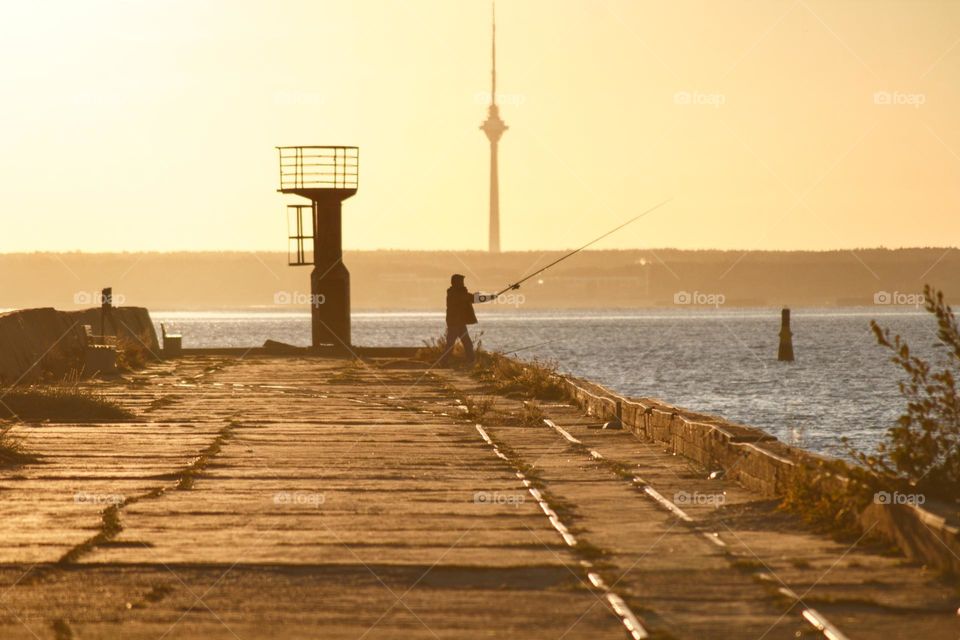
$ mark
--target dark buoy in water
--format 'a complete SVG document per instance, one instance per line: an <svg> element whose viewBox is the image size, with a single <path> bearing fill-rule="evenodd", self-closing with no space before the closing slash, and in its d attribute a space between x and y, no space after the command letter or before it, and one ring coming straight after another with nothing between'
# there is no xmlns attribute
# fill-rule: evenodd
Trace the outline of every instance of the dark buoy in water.
<svg viewBox="0 0 960 640"><path fill-rule="evenodd" d="M790 312L789 308L783 308L781 318L780 340L778 354L778 360L790 362L794 361L794 354L792 340L792 333L790 327Z"/></svg>

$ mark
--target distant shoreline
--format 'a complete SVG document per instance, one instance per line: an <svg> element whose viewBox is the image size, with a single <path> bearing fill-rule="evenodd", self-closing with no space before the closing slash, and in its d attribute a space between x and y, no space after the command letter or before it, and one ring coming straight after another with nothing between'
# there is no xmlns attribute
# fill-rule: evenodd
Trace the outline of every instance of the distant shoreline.
<svg viewBox="0 0 960 640"><path fill-rule="evenodd" d="M923 285L930 284L953 295L960 278L960 250L937 248L814 252L638 250L588 250L528 280L519 290L508 293L499 306L532 309L597 309L742 308L795 308L912 307L922 300ZM0 273L5 274L0 290L0 306L11 309L49 306L64 309L90 307L103 287L112 286L116 303L159 309L220 309L307 308L310 294L310 267L290 268L285 253L200 252L95 254L73 253L0 254ZM343 260L350 273L352 307L356 310L431 310L442 306L451 273L463 273L471 291L494 292L548 265L563 252L514 252L346 251Z"/></svg>

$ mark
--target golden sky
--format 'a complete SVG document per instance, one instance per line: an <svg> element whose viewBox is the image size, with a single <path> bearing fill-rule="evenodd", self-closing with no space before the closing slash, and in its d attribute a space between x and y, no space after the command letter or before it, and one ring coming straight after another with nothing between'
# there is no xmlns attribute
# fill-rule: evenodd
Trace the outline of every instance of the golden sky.
<svg viewBox="0 0 960 640"><path fill-rule="evenodd" d="M486 247L488 144L479 129L489 89L489 2L464 0L134 1L20 1L0 4L0 208L3 218L0 252L46 250L118 251L203 249L286 250L284 197L277 193L276 145L347 144L361 147L360 190L344 208L344 244L346 249L477 249ZM510 128L501 141L501 229L504 250L574 247L668 196L675 200L597 247L820 249L877 246L956 245L960 232L960 1L805 0L765 1L501 0L497 5L500 113Z"/></svg>

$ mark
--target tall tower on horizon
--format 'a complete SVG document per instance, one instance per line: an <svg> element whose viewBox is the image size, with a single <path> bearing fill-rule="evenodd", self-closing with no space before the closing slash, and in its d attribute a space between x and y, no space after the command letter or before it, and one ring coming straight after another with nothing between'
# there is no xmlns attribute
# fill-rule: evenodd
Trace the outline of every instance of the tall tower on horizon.
<svg viewBox="0 0 960 640"><path fill-rule="evenodd" d="M489 106L487 119L481 124L480 128L486 135L490 143L490 181L489 204L490 209L489 220L489 241L488 252L495 253L500 253L498 157L498 144L501 137L508 128L499 115L499 109L496 103L496 41L495 4L492 4L492 60L491 83L491 102Z"/></svg>

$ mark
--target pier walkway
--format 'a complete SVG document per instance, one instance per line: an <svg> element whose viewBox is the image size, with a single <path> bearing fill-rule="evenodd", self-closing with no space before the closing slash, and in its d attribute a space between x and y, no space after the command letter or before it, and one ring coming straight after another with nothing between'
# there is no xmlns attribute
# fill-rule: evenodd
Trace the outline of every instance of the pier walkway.
<svg viewBox="0 0 960 640"><path fill-rule="evenodd" d="M528 410L520 400L489 396L469 375L385 359L364 364L335 359L195 356L159 363L98 389L137 414L128 422L19 424L11 430L41 462L0 470L0 639L214 638L756 638L953 638L958 636L955 589L905 559L816 535L767 502L623 431L600 430L571 405L546 403Z"/></svg>

